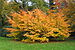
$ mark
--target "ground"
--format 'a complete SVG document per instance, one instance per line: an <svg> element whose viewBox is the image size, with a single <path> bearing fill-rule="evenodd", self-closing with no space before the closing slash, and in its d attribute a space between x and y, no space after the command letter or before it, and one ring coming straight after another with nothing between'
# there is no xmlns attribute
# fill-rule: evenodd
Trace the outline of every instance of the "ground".
<svg viewBox="0 0 75 50"><path fill-rule="evenodd" d="M61 42L56 42L42 43L34 43L32 44L19 42L17 41L13 41L9 38L0 37L0 50L75 50L75 40L68 40Z"/></svg>

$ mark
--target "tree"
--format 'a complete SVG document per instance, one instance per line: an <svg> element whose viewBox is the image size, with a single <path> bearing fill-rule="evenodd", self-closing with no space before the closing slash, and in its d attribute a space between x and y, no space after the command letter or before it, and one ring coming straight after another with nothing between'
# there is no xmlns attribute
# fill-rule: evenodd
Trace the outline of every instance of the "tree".
<svg viewBox="0 0 75 50"><path fill-rule="evenodd" d="M68 37L69 37L70 34L68 33L70 32L69 28L70 24L69 26L68 21L66 21L66 16L63 16L65 15L61 12L60 14L60 12L56 13L52 13L50 10L48 15L44 13L44 12L39 9L34 9L33 11L29 11L27 12L22 10L21 9L19 14L17 13L16 12L11 14L12 18L12 20L10 17L6 17L10 20L8 20L11 25L10 24L11 28L6 28L4 29L9 30L7 31L11 33L6 35L13 38L13 39L20 40L24 42L37 42L35 41L44 42L49 42L49 41L54 39L57 40L63 40Z"/></svg>
<svg viewBox="0 0 75 50"><path fill-rule="evenodd" d="M68 7L64 9L62 10L64 10L64 14L67 15L70 21L71 27L74 32L75 30L75 1L73 0L69 0L67 1L68 5L67 3Z"/></svg>
<svg viewBox="0 0 75 50"><path fill-rule="evenodd" d="M7 19L6 16L10 14L12 12L16 11L18 8L17 5L18 7L17 3L15 7L15 3L9 3L5 0L0 0L0 35L3 36L4 31L3 27L7 25L8 25ZM15 8L16 6L17 8L17 9ZM15 11L15 9L16 9L16 10Z"/></svg>
<svg viewBox="0 0 75 50"><path fill-rule="evenodd" d="M35 9L38 8L44 11L47 11L49 7L48 7L48 3L46 3L44 0L20 0L22 3L17 2L17 0L14 0L16 3L19 3L21 8L25 10L32 10L32 9ZM30 3L31 3L31 4ZM30 4L30 5L29 5Z"/></svg>

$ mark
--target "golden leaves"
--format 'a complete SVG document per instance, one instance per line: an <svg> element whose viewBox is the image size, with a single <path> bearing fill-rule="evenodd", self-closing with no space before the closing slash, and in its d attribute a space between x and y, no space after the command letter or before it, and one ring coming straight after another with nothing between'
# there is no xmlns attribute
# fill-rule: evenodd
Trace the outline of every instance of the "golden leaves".
<svg viewBox="0 0 75 50"><path fill-rule="evenodd" d="M19 28L20 29L10 29L12 28L6 29L10 31L10 32L21 31L28 31L26 33L24 32L25 33L21 35L24 37L27 37L27 39L22 39L23 42L30 42L28 41L33 42L37 41L35 40L42 42L46 42L44 41L48 42L49 40L50 39L46 37L54 37L55 38L60 36L61 34L63 37L64 38L69 37L69 32L68 34L69 31L68 26L69 28L69 24L67 24L68 22L66 20L67 17L65 16L64 15L61 11L61 13L57 12L59 13L52 13L52 9L49 13L48 11L49 14L48 15L46 14L42 11L38 9L34 9L33 11L27 11L27 12L22 10L21 9L19 13L13 13L12 16L12 20L10 21L12 25L12 27L16 27L15 26ZM12 35L16 37L18 35L15 33L12 34L11 32L10 37ZM21 34L20 32L19 34Z"/></svg>

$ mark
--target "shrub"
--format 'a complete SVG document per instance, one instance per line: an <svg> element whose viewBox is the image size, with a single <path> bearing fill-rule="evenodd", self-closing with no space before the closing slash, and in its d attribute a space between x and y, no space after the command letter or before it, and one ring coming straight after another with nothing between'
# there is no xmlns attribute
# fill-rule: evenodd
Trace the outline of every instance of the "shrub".
<svg viewBox="0 0 75 50"><path fill-rule="evenodd" d="M42 42L49 42L51 39L56 38L54 39L59 39L64 40L64 39L69 37L70 33L69 35L70 29L69 28L70 24L69 26L67 19L66 21L66 16L63 15L65 14L59 13L52 13L51 9L49 13L48 11L49 14L48 15L43 12L42 11L38 9L34 9L33 11L28 11L26 12L22 10L21 9L19 13L15 13L17 12L11 14L12 18L6 17L10 20L8 20L12 27L10 28L4 28L7 29L10 33L11 34L7 34L7 36L12 37L15 39L20 40L24 42L37 42L35 41Z"/></svg>

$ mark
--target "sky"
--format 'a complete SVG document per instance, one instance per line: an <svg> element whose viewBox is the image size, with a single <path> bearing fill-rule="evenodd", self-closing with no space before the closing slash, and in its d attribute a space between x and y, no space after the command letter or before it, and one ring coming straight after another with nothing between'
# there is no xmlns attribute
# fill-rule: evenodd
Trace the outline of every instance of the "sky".
<svg viewBox="0 0 75 50"><path fill-rule="evenodd" d="M49 3L49 0L44 0L48 3Z"/></svg>

